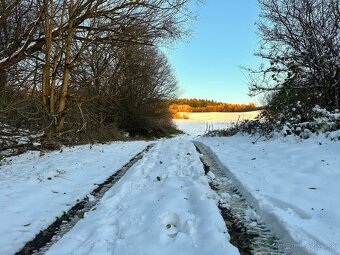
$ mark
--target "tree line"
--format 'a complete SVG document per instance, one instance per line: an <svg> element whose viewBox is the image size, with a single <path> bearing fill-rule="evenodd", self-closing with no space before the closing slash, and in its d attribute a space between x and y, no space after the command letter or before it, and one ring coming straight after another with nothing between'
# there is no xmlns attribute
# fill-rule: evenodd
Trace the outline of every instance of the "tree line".
<svg viewBox="0 0 340 255"><path fill-rule="evenodd" d="M188 9L189 0L29 0L0 0L0 125L8 124L14 127L42 130L50 140L69 134L83 134L90 139L106 132L111 136L115 131L120 130L136 135L147 135L153 133L164 133L172 128L167 105L164 101L177 96L177 84L170 65L166 57L159 49L160 45L166 45L186 35L187 31L186 24L193 16Z"/></svg>
<svg viewBox="0 0 340 255"><path fill-rule="evenodd" d="M192 107L206 107L209 105L216 105L223 104L222 102L218 102L213 100L202 99L192 98L194 99L184 98L178 98L170 100L170 104L183 105L188 105Z"/></svg>
<svg viewBox="0 0 340 255"><path fill-rule="evenodd" d="M183 98L185 99L176 99L170 100L170 110L173 116L176 116L176 112L239 112L252 111L257 110L262 108L260 107L256 107L255 103L252 102L248 104L240 104L224 103L211 100L199 99L189 99Z"/></svg>

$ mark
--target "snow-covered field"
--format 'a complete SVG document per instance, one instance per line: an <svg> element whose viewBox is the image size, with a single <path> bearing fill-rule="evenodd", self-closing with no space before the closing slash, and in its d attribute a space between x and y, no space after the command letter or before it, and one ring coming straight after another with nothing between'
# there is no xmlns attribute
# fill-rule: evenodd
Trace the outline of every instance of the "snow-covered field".
<svg viewBox="0 0 340 255"><path fill-rule="evenodd" d="M253 119L262 111L250 111L248 112L196 112L188 113L180 112L179 114L189 117L189 120L195 120L208 121L206 120L222 121L235 122L239 120L239 121L247 119Z"/></svg>
<svg viewBox="0 0 340 255"><path fill-rule="evenodd" d="M249 119L254 119L261 111L253 111L251 112L232 112L228 113L222 112L215 112L193 113L187 113L190 119L175 119L173 120L177 127L181 130L188 134L197 136L198 135L202 135L210 131L226 129L239 121Z"/></svg>
<svg viewBox="0 0 340 255"><path fill-rule="evenodd" d="M173 121L179 129L190 135L198 136L199 135L203 135L208 132L214 130L222 130L227 128L234 124L228 121L193 121L189 120L175 119L177 120L173 120Z"/></svg>

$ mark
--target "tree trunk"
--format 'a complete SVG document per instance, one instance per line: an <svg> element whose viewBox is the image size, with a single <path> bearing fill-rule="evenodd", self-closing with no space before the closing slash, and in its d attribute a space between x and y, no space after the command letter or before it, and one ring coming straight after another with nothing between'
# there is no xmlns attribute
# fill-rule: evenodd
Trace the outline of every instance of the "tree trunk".
<svg viewBox="0 0 340 255"><path fill-rule="evenodd" d="M0 70L0 94L3 91L7 83L7 72L4 70Z"/></svg>
<svg viewBox="0 0 340 255"><path fill-rule="evenodd" d="M45 44L45 62L43 66L43 70L42 89L43 103L47 108L50 113L50 103L49 99L50 95L50 59L52 43L52 25L51 18L49 14L49 7L53 10L53 6L49 6L49 2L48 0L44 0L44 11L45 9L44 18L44 22Z"/></svg>
<svg viewBox="0 0 340 255"><path fill-rule="evenodd" d="M66 101L69 82L69 79L71 67L71 49L72 45L74 28L73 25L73 20L72 20L74 12L74 1L70 0L69 7L69 16L71 20L69 21L67 38L65 44L65 65L64 69L62 85L60 98L59 100L59 104L58 111L61 116L58 124L57 131L60 132L64 130L65 113L64 113L66 106Z"/></svg>

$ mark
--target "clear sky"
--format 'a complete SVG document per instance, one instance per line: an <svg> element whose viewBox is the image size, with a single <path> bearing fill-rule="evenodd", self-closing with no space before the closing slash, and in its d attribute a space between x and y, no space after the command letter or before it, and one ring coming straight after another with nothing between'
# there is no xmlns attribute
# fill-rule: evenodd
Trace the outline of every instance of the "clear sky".
<svg viewBox="0 0 340 255"><path fill-rule="evenodd" d="M192 27L193 31L191 38L188 42L180 42L174 45L172 50L168 50L167 54L174 69L182 93L179 97L212 99L218 101L234 103L248 103L256 100L248 97L247 79L245 73L241 69L241 65L246 66L255 66L261 61L253 56L257 46L256 28L255 23L258 20L259 8L256 0L206 0L204 4L200 5L198 9L198 19L194 22Z"/></svg>

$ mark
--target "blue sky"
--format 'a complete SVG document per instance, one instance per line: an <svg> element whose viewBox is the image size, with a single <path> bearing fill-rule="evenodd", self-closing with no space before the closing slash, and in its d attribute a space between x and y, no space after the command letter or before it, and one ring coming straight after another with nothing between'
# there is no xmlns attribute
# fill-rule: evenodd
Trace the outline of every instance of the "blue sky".
<svg viewBox="0 0 340 255"><path fill-rule="evenodd" d="M181 91L181 97L210 99L218 101L236 103L246 103L257 100L248 97L247 77L240 67L241 65L250 66L255 66L261 61L253 56L257 46L256 30L255 23L258 18L259 8L256 0L206 0L204 4L200 5L198 9L198 18L192 25L193 32L189 42L180 42L175 44L172 49L166 52L174 69Z"/></svg>

